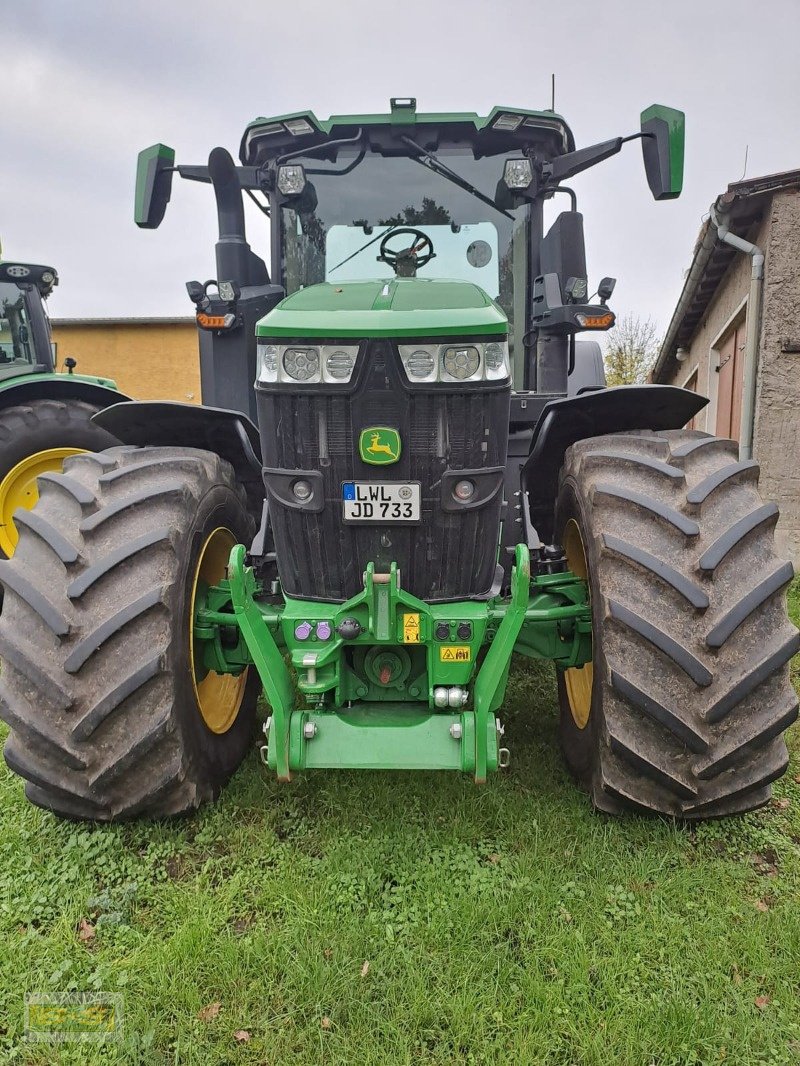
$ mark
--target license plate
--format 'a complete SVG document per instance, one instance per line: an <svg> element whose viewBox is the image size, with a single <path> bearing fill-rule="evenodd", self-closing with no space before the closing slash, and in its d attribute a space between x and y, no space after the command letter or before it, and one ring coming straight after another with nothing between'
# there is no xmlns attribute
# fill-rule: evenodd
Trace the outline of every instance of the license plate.
<svg viewBox="0 0 800 1066"><path fill-rule="evenodd" d="M343 484L343 517L346 522L416 522L420 520L420 483L362 482L349 482Z"/></svg>

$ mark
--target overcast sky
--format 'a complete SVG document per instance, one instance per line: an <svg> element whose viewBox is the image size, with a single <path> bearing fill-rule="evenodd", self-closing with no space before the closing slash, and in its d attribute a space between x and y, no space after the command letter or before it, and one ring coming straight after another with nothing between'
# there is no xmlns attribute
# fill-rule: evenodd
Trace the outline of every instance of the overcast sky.
<svg viewBox="0 0 800 1066"><path fill-rule="evenodd" d="M591 4L581 0L404 0L390 4L364 0L213 3L181 0L2 0L2 106L0 110L0 234L5 258L53 263L62 281L49 304L53 317L191 314L183 282L213 276L214 209L209 188L177 181L165 221L158 231L139 231L132 222L135 159L139 149L159 140L176 148L178 162L204 163L211 147L224 144L235 156L243 128L251 118L309 108L324 119L332 113L387 111L389 96L415 95L420 111L465 110L486 114L495 104L536 109L550 106L550 73L556 74L556 108L571 124L578 146L638 130L639 110L655 101L681 108L687 115L686 179L681 200L657 204L649 197L638 144L573 180L585 218L590 281L608 273L620 279L612 303L617 312L652 316L663 332L678 296L702 217L717 194L745 173L749 177L800 166L800 0L609 0ZM252 208L249 237L256 250L266 251L261 216Z"/></svg>

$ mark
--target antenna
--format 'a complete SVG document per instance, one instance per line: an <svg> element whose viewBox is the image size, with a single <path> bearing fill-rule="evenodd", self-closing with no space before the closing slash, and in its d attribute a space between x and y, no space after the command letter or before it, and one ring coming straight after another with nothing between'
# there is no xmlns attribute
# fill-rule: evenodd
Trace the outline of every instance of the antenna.
<svg viewBox="0 0 800 1066"><path fill-rule="evenodd" d="M551 73L551 106L550 110L554 112L555 110L555 73Z"/></svg>
<svg viewBox="0 0 800 1066"><path fill-rule="evenodd" d="M744 166L740 181L744 180L747 171L749 148L749 144L747 144L745 149Z"/></svg>

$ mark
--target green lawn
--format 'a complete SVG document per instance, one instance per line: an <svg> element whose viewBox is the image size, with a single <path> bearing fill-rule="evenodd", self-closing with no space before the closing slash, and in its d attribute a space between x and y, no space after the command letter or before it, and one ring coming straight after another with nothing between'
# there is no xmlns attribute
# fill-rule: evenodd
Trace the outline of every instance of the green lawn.
<svg viewBox="0 0 800 1066"><path fill-rule="evenodd" d="M25 804L19 780L0 772L0 1061L20 1063L340 1064L487 1063L639 1066L700 1063L800 1063L800 731L792 730L794 761L771 806L746 818L688 829L635 817L613 822L592 814L563 771L556 749L553 681L550 671L517 664L505 711L514 767L481 790L456 776L320 773L282 787L267 779L254 753L216 806L179 823L91 829L64 823ZM23 1040L23 993L119 991L124 1003L123 1041L114 1045L37 1045ZM795 620L800 620L800 582L790 598Z"/></svg>

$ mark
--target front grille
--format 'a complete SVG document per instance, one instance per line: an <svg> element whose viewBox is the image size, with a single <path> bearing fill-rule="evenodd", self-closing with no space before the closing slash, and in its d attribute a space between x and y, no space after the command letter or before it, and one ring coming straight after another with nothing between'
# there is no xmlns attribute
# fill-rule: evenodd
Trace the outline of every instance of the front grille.
<svg viewBox="0 0 800 1066"><path fill-rule="evenodd" d="M371 560L381 572L396 560L401 572L401 587L425 601L445 601L485 595L494 583L503 492L476 510L445 511L442 507L441 477L446 470L481 470L505 465L510 389L464 387L451 391L427 391L405 387L396 351L386 342L374 342L363 356L367 366L357 369L358 384L354 392L334 392L318 385L313 391L291 392L285 387L258 391L258 410L264 462L267 469L318 471L322 475L324 506L320 512L296 509L270 497L270 510L281 582L288 596L343 602L363 589L363 573ZM342 522L342 482L353 480L421 482L422 522L418 525L361 526ZM403 448L398 463L382 467L364 464L357 453L360 430L375 425L391 426L399 430Z"/></svg>

